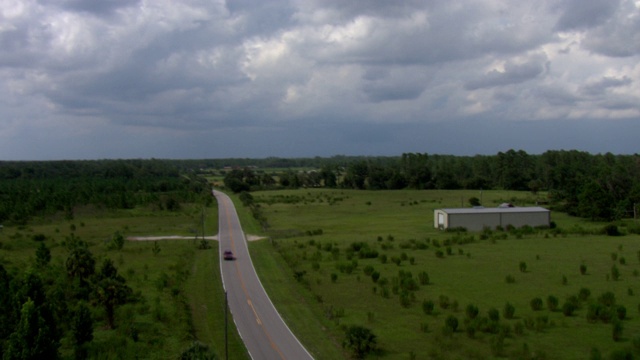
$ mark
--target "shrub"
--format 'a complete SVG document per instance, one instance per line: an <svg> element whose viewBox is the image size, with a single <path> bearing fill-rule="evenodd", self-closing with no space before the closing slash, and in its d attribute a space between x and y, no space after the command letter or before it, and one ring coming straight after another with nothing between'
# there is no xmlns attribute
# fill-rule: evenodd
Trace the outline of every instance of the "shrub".
<svg viewBox="0 0 640 360"><path fill-rule="evenodd" d="M478 307L472 304L470 304L465 308L465 312L468 318L471 319L475 319L479 313L479 311Z"/></svg>
<svg viewBox="0 0 640 360"><path fill-rule="evenodd" d="M578 295L579 300L584 301L588 300L589 297L591 293L589 289L587 288L581 288Z"/></svg>
<svg viewBox="0 0 640 360"><path fill-rule="evenodd" d="M364 267L363 271L365 275L370 276L374 271L374 270L373 266L369 265L368 265Z"/></svg>
<svg viewBox="0 0 640 360"><path fill-rule="evenodd" d="M33 241L41 242L46 240L47 239L45 235L40 233L33 235L32 238Z"/></svg>
<svg viewBox="0 0 640 360"><path fill-rule="evenodd" d="M207 345L202 343L198 341L194 341L190 346L181 353L179 359L182 360L189 360L196 359L209 360L213 360L218 359L216 355Z"/></svg>
<svg viewBox="0 0 640 360"><path fill-rule="evenodd" d="M446 309L450 306L450 302L449 297L444 295L440 295L439 298L439 304L440 308L445 309Z"/></svg>
<svg viewBox="0 0 640 360"><path fill-rule="evenodd" d="M611 307L616 304L615 294L609 291L604 293L598 298L598 302L603 305L607 307Z"/></svg>
<svg viewBox="0 0 640 360"><path fill-rule="evenodd" d="M377 341L376 337L370 329L357 325L351 325L345 329L345 338L342 343L343 347L351 351L354 357L360 359L364 358L369 354L377 350Z"/></svg>
<svg viewBox="0 0 640 360"><path fill-rule="evenodd" d="M622 337L623 329L623 323L620 321L614 321L612 324L612 337L615 342L620 341Z"/></svg>
<svg viewBox="0 0 640 360"><path fill-rule="evenodd" d="M494 322L498 322L499 320L499 312L497 309L493 308L492 308L488 310L488 316L490 320Z"/></svg>
<svg viewBox="0 0 640 360"><path fill-rule="evenodd" d="M519 264L519 268L520 272L525 273L527 269L527 265L526 262L522 261Z"/></svg>
<svg viewBox="0 0 640 360"><path fill-rule="evenodd" d="M552 295L549 295L547 298L547 307L551 312L557 311L559 303L559 302L558 298Z"/></svg>
<svg viewBox="0 0 640 360"><path fill-rule="evenodd" d="M530 302L531 309L534 311L538 311L542 310L543 306L543 302L541 298L537 297L533 299Z"/></svg>
<svg viewBox="0 0 640 360"><path fill-rule="evenodd" d="M505 282L509 284L515 283L515 277L511 275L507 275L505 278Z"/></svg>
<svg viewBox="0 0 640 360"><path fill-rule="evenodd" d="M406 308L410 307L410 306L415 298L415 294L405 289L403 289L400 293L399 297L400 303L402 307Z"/></svg>
<svg viewBox="0 0 640 360"><path fill-rule="evenodd" d="M568 317L571 316L572 316L576 309L576 305L571 301L566 301L563 305L562 310L563 314Z"/></svg>
<svg viewBox="0 0 640 360"><path fill-rule="evenodd" d="M620 272L617 266L614 264L611 269L611 278L615 281L619 280L620 276Z"/></svg>
<svg viewBox="0 0 640 360"><path fill-rule="evenodd" d="M377 283L380 277L380 273L379 272L374 270L371 274L372 281L375 283Z"/></svg>
<svg viewBox="0 0 640 360"><path fill-rule="evenodd" d="M603 228L603 232L608 236L620 236L621 234L616 224L608 224Z"/></svg>
<svg viewBox="0 0 640 360"><path fill-rule="evenodd" d="M616 307L616 311L617 317L619 320L624 320L626 317L626 311L627 313L626 307L622 306L624 305L619 305Z"/></svg>
<svg viewBox="0 0 640 360"><path fill-rule="evenodd" d="M508 302L507 302L504 307L503 314L504 318L509 319L514 319L515 309L514 305Z"/></svg>
<svg viewBox="0 0 640 360"><path fill-rule="evenodd" d="M419 280L421 285L427 285L430 283L430 279L428 273L425 271L424 271L418 274L418 276Z"/></svg>
<svg viewBox="0 0 640 360"><path fill-rule="evenodd" d="M453 315L448 315L445 321L445 328L451 331L451 332L455 332L457 330L459 323L458 318Z"/></svg>
<svg viewBox="0 0 640 360"><path fill-rule="evenodd" d="M587 270L587 266L585 264L581 264L580 267L580 274L582 275L586 275Z"/></svg>
<svg viewBox="0 0 640 360"><path fill-rule="evenodd" d="M430 315L433 314L433 311L435 307L435 303L431 300L424 300L422 304L422 307L423 311L426 315Z"/></svg>
<svg viewBox="0 0 640 360"><path fill-rule="evenodd" d="M330 276L332 283L335 283L337 281L338 275L336 273L332 273Z"/></svg>

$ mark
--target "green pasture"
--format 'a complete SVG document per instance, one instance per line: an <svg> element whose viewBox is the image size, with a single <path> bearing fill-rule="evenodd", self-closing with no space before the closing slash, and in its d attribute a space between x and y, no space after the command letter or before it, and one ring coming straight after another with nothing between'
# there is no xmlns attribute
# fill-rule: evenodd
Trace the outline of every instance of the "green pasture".
<svg viewBox="0 0 640 360"><path fill-rule="evenodd" d="M433 228L433 210L437 208L467 206L469 197L477 197L488 207L507 201L523 207L545 199L543 194L507 191L362 191L306 189L293 191L268 191L252 193L270 227L264 233L237 201L245 232L266 234L270 240L251 243L250 248L258 272L270 296L292 328L317 359L332 359L348 357L341 345L344 335L341 325L361 325L371 329L377 337L381 351L371 358L398 359L465 359L510 358L583 359L622 356L625 352L637 354L640 337L640 236L631 234L613 237L599 233L606 224L587 221L552 211L556 229L532 229L527 232L488 231L483 234L442 232ZM613 321L587 321L588 308L606 291L615 294L616 305L626 308L621 339L613 340ZM475 305L484 319L492 308L499 311L499 321L493 326L471 331L475 327L467 319L465 310L468 304ZM419 274L427 272L430 282L403 294L400 271L417 281ZM579 295L582 288L590 290L590 296L579 301L573 315L565 316L561 310L567 299ZM455 332L442 331L449 316L457 317L459 325ZM507 302L515 307L515 317L506 320L503 310ZM559 299L558 310L552 311L546 306L549 295ZM538 296L543 302L542 310L533 311L529 302ZM422 303L429 300L435 303L433 314L424 314ZM363 247L378 254L373 258L362 257L358 250ZM617 224L624 234L627 226L637 226L630 221ZM367 273L372 269L381 275L377 283ZM620 277L615 281L611 272L615 266ZM580 271L581 264L587 269L584 275Z"/></svg>
<svg viewBox="0 0 640 360"><path fill-rule="evenodd" d="M106 330L103 310L98 307L91 307L95 321L94 338L89 349L90 357L105 359L139 358L152 359L175 359L196 340L208 345L223 359L225 354L224 299L219 268L218 246L216 241L208 241L209 249L197 249L202 239L195 239L196 235L201 236L203 214L206 235L216 234L218 225L216 205L205 209L198 205L184 205L180 211L174 212L137 209L122 211L103 211L95 209L78 209L73 220L55 218L37 219L27 226L5 226L0 233L0 262L10 271L18 274L35 263L35 250L41 242L32 240L37 233L45 236L44 244L51 250L52 259L46 276L65 276L64 263L69 251L64 245L71 235L87 242L99 268L104 258L110 258L133 291L140 294L140 301L117 308L115 330ZM179 235L193 237L185 240L127 241L121 250L109 250L108 243L115 232L128 236L146 236ZM229 314L229 356L234 359L248 359L247 354ZM63 339L60 351L63 356L71 356L70 339Z"/></svg>

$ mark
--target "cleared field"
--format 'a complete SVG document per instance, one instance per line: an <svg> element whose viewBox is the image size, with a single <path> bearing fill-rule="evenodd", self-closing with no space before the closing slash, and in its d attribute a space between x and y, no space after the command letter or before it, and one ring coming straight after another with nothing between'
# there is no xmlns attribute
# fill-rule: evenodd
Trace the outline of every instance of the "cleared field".
<svg viewBox="0 0 640 360"><path fill-rule="evenodd" d="M252 195L271 226L265 234L272 239L250 244L255 264L268 292L293 329L318 359L332 359L348 356L340 345L344 336L341 325L362 325L372 330L382 351L376 356L391 359L545 358L552 359L583 359L600 354L605 358L638 351L640 328L640 288L638 284L640 269L640 235L613 237L596 233L607 224L589 222L554 212L551 216L558 229L505 232L496 230L483 233L448 233L433 229L433 209L466 205L469 197L481 197L486 207L508 201L523 206L545 198L524 192L476 191L382 191L378 192L307 189L295 191L256 192ZM606 308L614 312L624 307L626 313L619 323L616 315L588 321L587 316L606 291L615 295L615 305ZM455 331L444 330L447 319L454 316L459 324ZM513 318L505 318L505 303L512 304L515 311ZM245 215L243 225L255 232L260 229ZM480 314L474 319L466 311L468 304L477 307ZM535 298L542 299L542 309L534 311L530 302ZM562 312L566 302L576 305L569 317ZM620 337L614 342L614 323L623 325ZM426 314L422 305L431 301L434 305L433 313ZM558 299L557 310L547 303L549 295Z"/></svg>

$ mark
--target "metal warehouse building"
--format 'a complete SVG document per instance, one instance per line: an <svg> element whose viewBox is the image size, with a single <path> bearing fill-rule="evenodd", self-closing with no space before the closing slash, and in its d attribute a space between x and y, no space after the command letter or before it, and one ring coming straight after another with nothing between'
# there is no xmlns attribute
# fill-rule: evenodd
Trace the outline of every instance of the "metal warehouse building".
<svg viewBox="0 0 640 360"><path fill-rule="evenodd" d="M460 208L438 209L434 210L434 227L441 229L454 228L463 227L470 231L479 231L486 227L493 229L499 226L504 228L510 225L516 227L521 227L527 225L534 227L539 226L550 226L550 210L540 207L498 207L496 208Z"/></svg>

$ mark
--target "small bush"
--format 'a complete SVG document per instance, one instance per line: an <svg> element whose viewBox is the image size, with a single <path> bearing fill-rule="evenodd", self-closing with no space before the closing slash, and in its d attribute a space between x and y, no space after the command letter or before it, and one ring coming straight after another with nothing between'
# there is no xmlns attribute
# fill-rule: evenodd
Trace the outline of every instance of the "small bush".
<svg viewBox="0 0 640 360"><path fill-rule="evenodd" d="M603 228L603 232L608 236L620 236L621 234L619 230L617 225L613 224L608 224Z"/></svg>
<svg viewBox="0 0 640 360"><path fill-rule="evenodd" d="M430 283L430 279L428 273L425 271L422 272L418 274L419 281L421 285L427 285Z"/></svg>
<svg viewBox="0 0 640 360"><path fill-rule="evenodd" d="M583 264L581 264L580 267L580 274L582 275L586 275L587 271L587 266Z"/></svg>
<svg viewBox="0 0 640 360"><path fill-rule="evenodd" d="M568 317L573 316L574 313L576 309L576 305L572 302L570 301L566 301L563 305L562 309L563 315Z"/></svg>
<svg viewBox="0 0 640 360"><path fill-rule="evenodd" d="M619 280L620 276L620 272L617 266L614 264L611 269L611 278L615 281Z"/></svg>
<svg viewBox="0 0 640 360"><path fill-rule="evenodd" d="M553 312L558 310L559 301L558 298L552 295L549 295L547 298L547 308L551 311Z"/></svg>
<svg viewBox="0 0 640 360"><path fill-rule="evenodd" d="M445 321L445 328L451 331L452 332L456 332L456 331L458 328L459 322L457 318L453 315L448 315Z"/></svg>
<svg viewBox="0 0 640 360"><path fill-rule="evenodd" d="M621 340L622 339L623 329L623 325L622 321L614 321L612 324L612 339L616 342Z"/></svg>
<svg viewBox="0 0 640 360"><path fill-rule="evenodd" d="M465 313L468 318L471 319L475 319L479 313L479 311L478 307L472 304L469 304L465 309Z"/></svg>
<svg viewBox="0 0 640 360"><path fill-rule="evenodd" d="M374 270L373 266L369 265L368 265L364 267L363 271L365 275L370 276L374 271Z"/></svg>
<svg viewBox="0 0 640 360"><path fill-rule="evenodd" d="M41 242L46 240L47 239L45 235L40 233L39 234L35 234L32 236L32 240L34 241Z"/></svg>
<svg viewBox="0 0 640 360"><path fill-rule="evenodd" d="M581 288L579 292L578 297L580 301L587 301L589 297L591 294L590 290L587 288Z"/></svg>
<svg viewBox="0 0 640 360"><path fill-rule="evenodd" d="M435 307L435 303L431 300L424 300L422 304L422 308L424 313L427 315L432 315Z"/></svg>
<svg viewBox="0 0 640 360"><path fill-rule="evenodd" d="M439 307L443 309L445 309L449 308L450 304L450 300L448 296L442 295L440 295L439 298Z"/></svg>
<svg viewBox="0 0 640 360"><path fill-rule="evenodd" d="M380 277L380 273L379 272L374 270L371 274L372 281L375 283L377 283Z"/></svg>
<svg viewBox="0 0 640 360"><path fill-rule="evenodd" d="M500 317L499 315L499 311L497 309L493 308L492 308L488 310L488 316L490 320L494 322L498 322Z"/></svg>
<svg viewBox="0 0 640 360"><path fill-rule="evenodd" d="M531 309L534 311L538 311L542 310L543 306L543 302L541 298L537 297L533 299L530 302Z"/></svg>
<svg viewBox="0 0 640 360"><path fill-rule="evenodd" d="M525 273L527 270L527 266L526 262L522 261L519 264L519 268L520 272Z"/></svg>
<svg viewBox="0 0 640 360"><path fill-rule="evenodd" d="M514 305L508 302L504 305L503 315L505 319L514 319L515 309Z"/></svg>
<svg viewBox="0 0 640 360"><path fill-rule="evenodd" d="M509 284L515 283L515 277L511 275L507 275L505 278L505 282Z"/></svg>

